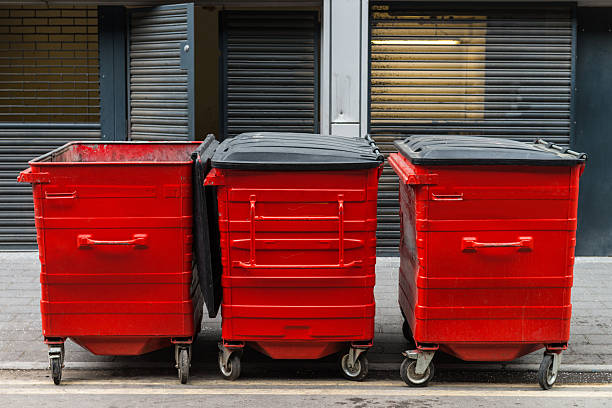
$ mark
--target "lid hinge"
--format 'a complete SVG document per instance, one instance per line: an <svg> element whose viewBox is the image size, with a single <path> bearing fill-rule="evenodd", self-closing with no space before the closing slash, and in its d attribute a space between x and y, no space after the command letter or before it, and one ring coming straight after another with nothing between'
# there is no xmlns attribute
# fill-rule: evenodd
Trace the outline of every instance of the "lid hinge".
<svg viewBox="0 0 612 408"><path fill-rule="evenodd" d="M586 160L588 154L575 151L570 149L570 148L558 145L551 142L547 142L546 140L538 138L533 144L542 145L547 148L558 151L562 154L568 154L576 157L579 159Z"/></svg>
<svg viewBox="0 0 612 408"><path fill-rule="evenodd" d="M377 160L381 162L382 163L384 163L384 156L380 151L374 140L372 138L370 134L366 134L365 136L365 140L369 143L373 153L377 156Z"/></svg>

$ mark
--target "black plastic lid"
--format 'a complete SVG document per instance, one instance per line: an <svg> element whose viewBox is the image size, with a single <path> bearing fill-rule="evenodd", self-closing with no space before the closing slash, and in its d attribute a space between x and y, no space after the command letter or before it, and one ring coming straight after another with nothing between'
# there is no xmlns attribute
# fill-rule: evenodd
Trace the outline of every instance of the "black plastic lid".
<svg viewBox="0 0 612 408"><path fill-rule="evenodd" d="M509 165L513 164L534 165L548 165L552 166L565 165L573 165L584 162L587 158L587 154L575 152L569 149L539 139L532 143L528 143L505 139L469 136L442 135L438 136L430 135L413 135L401 141L395 141L395 145L401 154L410 160L413 164L422 165Z"/></svg>
<svg viewBox="0 0 612 408"><path fill-rule="evenodd" d="M222 142L213 157L212 162L213 167L225 169L265 170L336 170L374 168L379 166L383 161L383 156L370 138L348 137L300 133L259 132L255 133L244 133Z"/></svg>
<svg viewBox="0 0 612 408"><path fill-rule="evenodd" d="M211 318L216 316L222 300L221 276L222 272L221 254L216 194L213 188L204 186L204 180L211 168L211 158L219 144L212 135L208 135L198 148L192 155L193 163L193 244L196 272L204 302Z"/></svg>

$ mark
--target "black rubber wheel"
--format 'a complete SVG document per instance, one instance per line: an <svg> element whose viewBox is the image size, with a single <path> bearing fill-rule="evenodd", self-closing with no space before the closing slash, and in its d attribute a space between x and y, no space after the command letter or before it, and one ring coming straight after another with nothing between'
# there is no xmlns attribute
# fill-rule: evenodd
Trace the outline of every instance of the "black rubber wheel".
<svg viewBox="0 0 612 408"><path fill-rule="evenodd" d="M553 363L554 359L552 355L548 354L545 354L539 368L537 378L538 376L538 382L542 389L547 390L551 388L554 384L557 378L557 373L553 373Z"/></svg>
<svg viewBox="0 0 612 408"><path fill-rule="evenodd" d="M62 363L61 358L51 358L50 361L52 376L53 381L55 385L60 385L62 376Z"/></svg>
<svg viewBox="0 0 612 408"><path fill-rule="evenodd" d="M433 377L435 372L434 364L431 361L425 372L421 375L417 375L415 371L417 362L417 360L405 358L400 367L400 375L403 381L408 385L414 387L426 387Z"/></svg>
<svg viewBox="0 0 612 408"><path fill-rule="evenodd" d="M178 377L181 384L185 384L189 381L190 373L190 362L189 353L187 349L184 348L179 351L178 366Z"/></svg>
<svg viewBox="0 0 612 408"><path fill-rule="evenodd" d="M340 363L342 373L344 377L350 380L355 381L363 381L367 375L369 370L369 363L367 357L365 353L360 354L351 370L348 366L348 361L349 355L348 353L341 356Z"/></svg>
<svg viewBox="0 0 612 408"><path fill-rule="evenodd" d="M407 340L408 344L408 348L411 349L416 348L416 343L414 339L413 334L410 327L408 322L404 319L402 326L402 332L405 339Z"/></svg>
<svg viewBox="0 0 612 408"><path fill-rule="evenodd" d="M232 381L236 380L240 376L241 372L241 359L239 353L237 352L232 353L227 364L227 369L225 369L222 362L223 360L223 355L220 351L218 360L219 364L219 368L221 375L225 380Z"/></svg>

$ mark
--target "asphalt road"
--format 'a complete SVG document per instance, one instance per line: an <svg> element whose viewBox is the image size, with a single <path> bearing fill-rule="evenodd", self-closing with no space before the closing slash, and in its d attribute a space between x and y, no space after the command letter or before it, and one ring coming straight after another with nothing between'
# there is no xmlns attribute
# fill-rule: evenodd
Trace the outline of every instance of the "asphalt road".
<svg viewBox="0 0 612 408"><path fill-rule="evenodd" d="M528 376L509 377L510 382L497 382L506 375L491 373L486 377L490 382L484 381L481 373L476 378L467 373L454 373L458 377L434 382L427 388L408 388L390 372L374 373L366 382L356 383L337 378L330 373L320 373L322 378L317 378L311 373L300 373L287 378L285 373L268 373L232 382L221 380L214 373L195 374L188 385L181 386L169 371L163 375L140 372L75 370L68 373L60 386L53 386L46 371L29 370L25 371L0 371L0 403L5 407L104 407L239 407L243 408L310 407L365 408L370 407L500 407L535 406L539 408L580 407L612 407L612 383L610 375L602 374L589 380L600 382L584 384L580 373L566 374L552 390L544 391Z"/></svg>

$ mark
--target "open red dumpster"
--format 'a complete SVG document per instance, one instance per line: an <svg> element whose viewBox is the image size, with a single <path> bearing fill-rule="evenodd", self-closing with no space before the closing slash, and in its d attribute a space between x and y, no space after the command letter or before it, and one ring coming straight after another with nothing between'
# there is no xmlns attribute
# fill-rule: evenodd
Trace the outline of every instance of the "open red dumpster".
<svg viewBox="0 0 612 408"><path fill-rule="evenodd" d="M314 359L346 350L341 360L342 371L348 379L361 380L367 373L367 360L364 352L371 346L374 335L374 303L377 193L382 157L372 141L364 138L282 133L248 133L224 141L216 151L205 184L217 188L222 266L222 341L220 345L219 364L222 377L232 380L239 376L241 351L246 344L275 359Z"/></svg>
<svg viewBox="0 0 612 408"><path fill-rule="evenodd" d="M41 265L41 311L44 340L49 346L49 355L54 383L60 383L64 358L64 341L69 338L96 355L136 355L175 345L175 356L181 382L187 382L191 357L191 344L201 322L202 300L197 275L192 274L192 153L202 142L127 142L95 143L73 142L31 161L30 168L21 173L18 181L32 183L38 246ZM210 135L203 144L216 143Z"/></svg>
<svg viewBox="0 0 612 408"><path fill-rule="evenodd" d="M399 303L405 319L404 334L416 349L407 351L401 370L402 378L411 386L425 386L433 376L434 370L431 360L437 349L468 361L508 361L542 348L546 350L537 378L545 390L554 384L560 361L560 352L566 348L569 336L579 178L587 156L543 141L528 144L509 140L459 136L413 136L395 144L400 151L391 155L388 160L400 179L400 210L401 226L399 288Z"/></svg>

